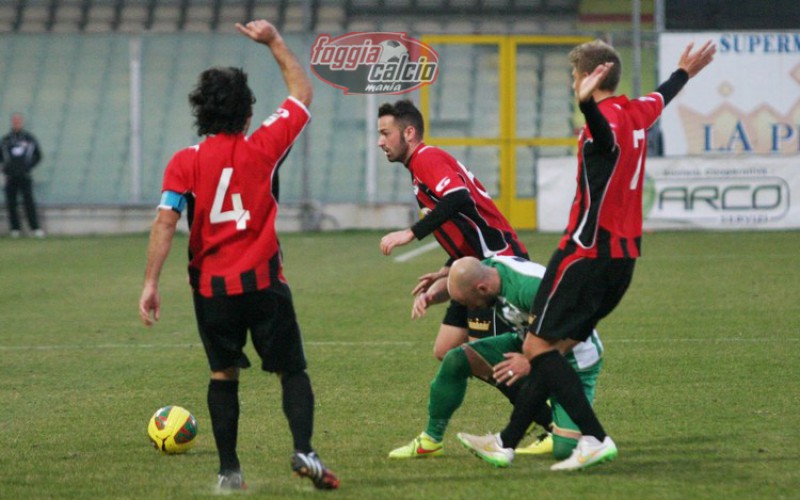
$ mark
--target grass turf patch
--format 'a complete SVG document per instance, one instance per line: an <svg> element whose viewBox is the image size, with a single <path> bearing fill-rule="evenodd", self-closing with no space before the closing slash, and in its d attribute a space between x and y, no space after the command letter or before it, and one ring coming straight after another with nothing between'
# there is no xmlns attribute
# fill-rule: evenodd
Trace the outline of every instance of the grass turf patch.
<svg viewBox="0 0 800 500"><path fill-rule="evenodd" d="M422 320L410 321L411 291L419 275L439 268L446 258L439 248L401 264L379 254L377 231L282 235L286 276L292 286L317 400L314 443L321 456L343 479L339 498L456 498L523 495L545 498L778 498L795 496L800 479L796 425L800 379L798 317L800 270L795 259L797 232L719 233L669 232L647 235L631 288L619 308L598 326L606 346L606 363L598 384L596 407L601 420L621 449L617 461L580 474L549 473L550 458L519 457L509 470L497 470L475 459L454 440L455 431L478 433L502 429L511 407L495 389L471 380L465 403L456 414L445 438L446 457L419 461L388 460L388 451L410 440L425 428L428 387L438 365L431 347L445 308L433 308ZM147 238L138 236L0 241L0 400L6 403L0 417L0 498L88 497L155 498L212 495L217 462L205 401L208 371L197 333L185 269L185 235L178 238L162 275L162 320L152 330L140 326L137 313ZM310 482L290 477L291 440L281 406L278 380L251 368L242 376L239 450L251 497L292 498L312 492ZM164 457L151 448L146 436L147 420L157 408L174 403L190 409L198 419L200 441L187 455ZM558 236L522 233L534 260L547 264Z"/></svg>

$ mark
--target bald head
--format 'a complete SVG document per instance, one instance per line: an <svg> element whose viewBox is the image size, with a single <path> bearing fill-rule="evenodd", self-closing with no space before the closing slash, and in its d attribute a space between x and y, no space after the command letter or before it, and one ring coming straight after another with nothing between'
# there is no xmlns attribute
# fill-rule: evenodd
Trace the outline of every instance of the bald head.
<svg viewBox="0 0 800 500"><path fill-rule="evenodd" d="M448 277L448 291L451 298L456 301L469 307L487 307L493 304L500 290L500 284L499 275L494 268L484 265L475 257L465 257L455 261L451 266Z"/></svg>

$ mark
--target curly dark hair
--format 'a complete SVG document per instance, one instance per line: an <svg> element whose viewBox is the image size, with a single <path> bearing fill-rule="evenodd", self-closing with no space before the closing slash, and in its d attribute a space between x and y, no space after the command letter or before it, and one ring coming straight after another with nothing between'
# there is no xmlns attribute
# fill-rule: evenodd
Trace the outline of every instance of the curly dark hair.
<svg viewBox="0 0 800 500"><path fill-rule="evenodd" d="M416 131L418 140L422 140L424 133L424 121L421 113L410 100L399 100L393 104L389 103L385 103L381 105L378 111L378 117L389 115L393 116L395 120L400 124L401 130L408 126L414 127Z"/></svg>
<svg viewBox="0 0 800 500"><path fill-rule="evenodd" d="M197 84L188 96L198 135L202 135L222 133L234 134L243 132L248 119L252 114L252 106L256 100L247 82L247 75L241 68L227 67L215 67L203 71L199 76Z"/></svg>

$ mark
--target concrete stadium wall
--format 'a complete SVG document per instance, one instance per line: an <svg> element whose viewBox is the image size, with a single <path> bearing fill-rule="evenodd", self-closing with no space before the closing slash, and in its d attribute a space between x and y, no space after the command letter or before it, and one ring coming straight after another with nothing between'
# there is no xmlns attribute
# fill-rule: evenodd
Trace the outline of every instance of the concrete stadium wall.
<svg viewBox="0 0 800 500"><path fill-rule="evenodd" d="M390 229L407 227L416 220L417 207L407 204L383 204L377 205L335 204L325 205L311 204L306 206L298 205L288 205L280 207L276 226L279 232L357 229ZM41 226L48 235L90 235L135 233L148 232L156 214L155 208L146 206L98 206L47 205L38 207ZM7 235L9 231L7 212L3 207L0 211L0 235ZM19 209L23 224L23 228L27 228L24 213L20 205ZM178 227L182 230L187 231L186 223L182 222Z"/></svg>

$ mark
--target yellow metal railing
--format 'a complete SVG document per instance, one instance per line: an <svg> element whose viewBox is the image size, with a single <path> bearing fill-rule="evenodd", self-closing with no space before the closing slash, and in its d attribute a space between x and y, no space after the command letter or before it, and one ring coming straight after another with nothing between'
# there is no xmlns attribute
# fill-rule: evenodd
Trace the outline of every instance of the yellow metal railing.
<svg viewBox="0 0 800 500"><path fill-rule="evenodd" d="M449 44L472 45L495 45L498 49L499 106L499 135L491 137L455 137L435 136L436 131L431 129L429 120L431 105L430 86L423 86L420 92L420 105L425 122L426 143L431 145L446 146L495 147L499 149L499 195L495 202L516 229L534 229L536 225L536 201L532 198L523 198L518 196L516 186L516 156L518 147L569 147L575 144L575 137L521 137L517 136L516 105L517 101L516 90L517 49L520 45L547 46L574 46L592 39L588 37L573 36L479 35L424 35L421 40L436 49L437 45Z"/></svg>

